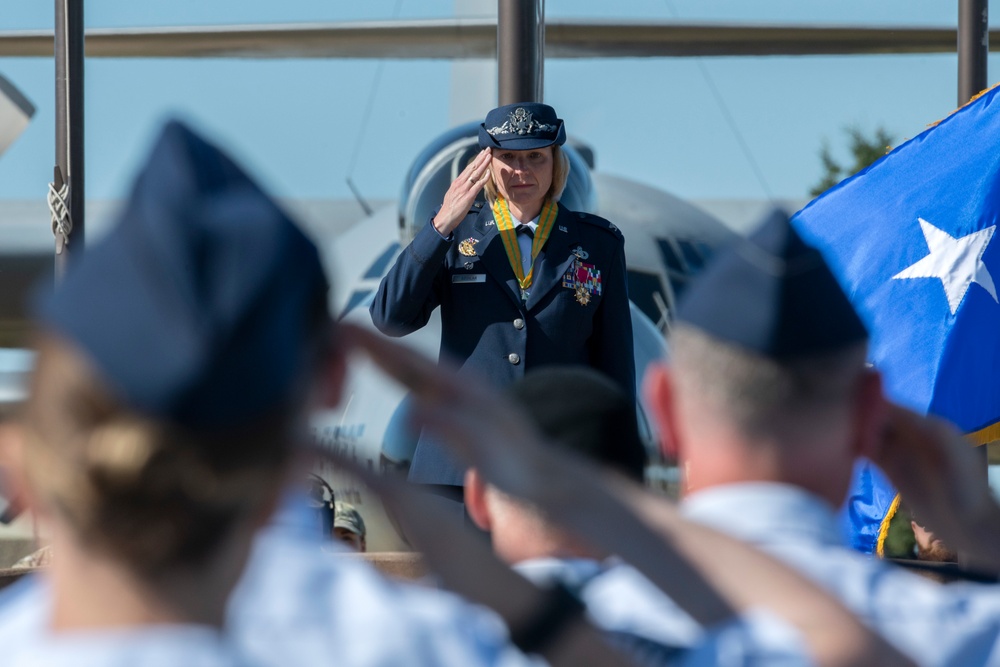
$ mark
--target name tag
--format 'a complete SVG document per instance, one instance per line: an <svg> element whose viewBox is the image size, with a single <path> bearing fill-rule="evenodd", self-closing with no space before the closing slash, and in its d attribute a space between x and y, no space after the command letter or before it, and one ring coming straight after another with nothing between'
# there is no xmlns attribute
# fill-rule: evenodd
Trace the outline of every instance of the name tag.
<svg viewBox="0 0 1000 667"><path fill-rule="evenodd" d="M486 274L456 274L452 276L452 283L485 283L486 279Z"/></svg>

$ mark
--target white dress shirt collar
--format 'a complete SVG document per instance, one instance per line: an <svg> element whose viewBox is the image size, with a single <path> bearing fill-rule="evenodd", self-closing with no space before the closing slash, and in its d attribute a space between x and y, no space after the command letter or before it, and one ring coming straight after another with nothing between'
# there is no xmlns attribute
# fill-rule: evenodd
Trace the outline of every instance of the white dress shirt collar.
<svg viewBox="0 0 1000 667"><path fill-rule="evenodd" d="M786 484L763 482L750 482L717 486L701 490L686 497L682 504L682 512L688 518L747 541L760 544L805 540L811 543L844 546L834 510L825 500L799 487Z"/></svg>

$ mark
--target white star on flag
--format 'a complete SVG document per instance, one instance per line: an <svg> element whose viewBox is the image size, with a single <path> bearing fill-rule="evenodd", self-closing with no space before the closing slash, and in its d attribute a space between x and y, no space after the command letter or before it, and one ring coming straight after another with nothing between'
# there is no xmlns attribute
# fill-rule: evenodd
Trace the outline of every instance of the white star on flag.
<svg viewBox="0 0 1000 667"><path fill-rule="evenodd" d="M978 283L1000 304L992 277L982 258L995 232L995 225L969 234L960 238L955 238L923 219L918 218L930 254L897 274L891 279L937 278L941 280L952 315L955 314L971 284Z"/></svg>

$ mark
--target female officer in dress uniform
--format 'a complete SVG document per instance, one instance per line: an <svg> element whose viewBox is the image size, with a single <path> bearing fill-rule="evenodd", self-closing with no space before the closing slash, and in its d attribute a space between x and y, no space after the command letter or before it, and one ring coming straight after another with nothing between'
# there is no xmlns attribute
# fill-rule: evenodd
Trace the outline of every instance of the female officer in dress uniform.
<svg viewBox="0 0 1000 667"><path fill-rule="evenodd" d="M375 326L388 335L401 336L425 326L434 308L441 306L442 330L441 354L497 385L507 385L534 368L554 364L590 366L612 377L633 400L636 394L633 346L622 233L608 221L587 213L569 211L558 203L568 175L569 161L559 148L566 140L565 126L552 107L537 102L502 106L489 112L479 131L480 152L451 185L439 210L402 253L382 282L370 310ZM422 435L411 466L410 481L461 487L464 472L437 446ZM487 206L475 200L485 187Z"/></svg>

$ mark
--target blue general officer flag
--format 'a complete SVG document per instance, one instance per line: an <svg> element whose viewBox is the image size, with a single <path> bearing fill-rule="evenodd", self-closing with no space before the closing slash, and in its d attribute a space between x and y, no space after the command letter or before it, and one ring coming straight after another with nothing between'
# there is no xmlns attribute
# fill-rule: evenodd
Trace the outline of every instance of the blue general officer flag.
<svg viewBox="0 0 1000 667"><path fill-rule="evenodd" d="M857 550L867 554L876 553L881 556L890 520L898 508L899 498L895 489L878 467L866 461L860 461L856 464L849 492L839 516L841 531L848 544Z"/></svg>
<svg viewBox="0 0 1000 667"><path fill-rule="evenodd" d="M888 397L921 413L932 413L951 420L980 443L996 440L1000 427L1000 311L996 283L1000 281L1000 241L994 239L1000 207L1000 89L994 88L870 166L822 195L797 214L793 221L804 238L822 251L872 335L870 357L883 376ZM853 532L854 547L870 553L879 549L894 503L895 494L879 471L861 467L844 515Z"/></svg>

